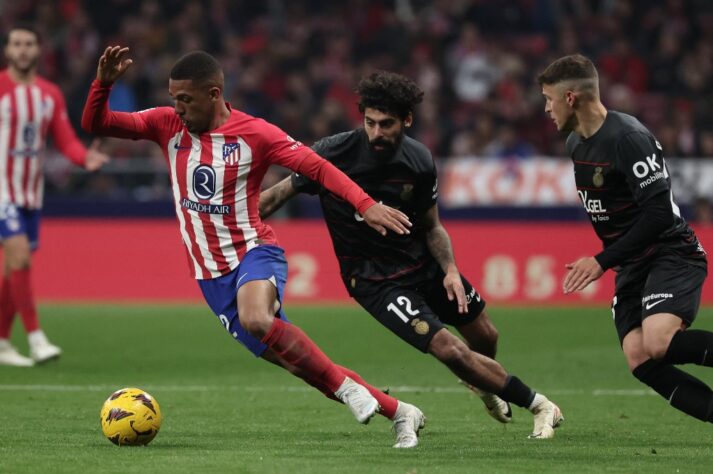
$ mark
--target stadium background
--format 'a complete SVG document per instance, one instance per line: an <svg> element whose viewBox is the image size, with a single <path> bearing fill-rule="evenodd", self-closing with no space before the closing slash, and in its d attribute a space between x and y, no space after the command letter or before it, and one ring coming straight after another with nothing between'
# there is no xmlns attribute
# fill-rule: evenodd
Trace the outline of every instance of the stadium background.
<svg viewBox="0 0 713 474"><path fill-rule="evenodd" d="M563 157L563 141L543 112L543 100L533 78L551 59L580 51L592 57L599 67L604 101L608 107L636 115L659 137L674 175L676 196L688 219L694 223L704 245L713 245L710 204L713 199L713 3L702 0L633 1L521 0L513 2L446 0L239 2L158 0L54 1L0 2L2 27L28 20L39 28L44 40L40 71L64 90L73 124L77 125L98 57L106 44L130 45L134 64L126 78L115 85L110 105L117 110L138 110L169 102L166 86L169 68L184 51L201 48L215 54L226 69L226 95L234 106L274 122L304 143L360 125L353 88L360 77L377 67L411 76L427 92L410 134L431 148L439 169L441 213L454 240L459 266L492 302L580 304L610 300L611 272L584 294L564 297L559 290L565 263L599 248L576 195L569 161ZM114 159L102 173L86 174L48 150L45 218L37 261L37 294L42 301L199 301L197 287L187 276L185 255L176 232L167 173L159 149L151 143L105 140L103 147ZM301 196L271 221L290 257L291 274L287 294L290 301L346 301L328 237L315 199ZM274 167L264 183L269 186L286 174ZM703 301L713 304L713 291L707 284Z"/></svg>
<svg viewBox="0 0 713 474"><path fill-rule="evenodd" d="M359 125L352 90L358 78L376 66L411 75L426 91L426 101L417 111L413 134L433 149L441 182L441 212L454 241L460 267L492 303L487 311L499 329L498 361L558 403L568 419L550 443L532 443L530 416L518 409L514 423L502 427L488 418L477 399L437 362L419 354L345 299L324 225L314 200L300 199L272 221L291 261L287 312L337 363L354 368L376 385L422 408L429 418L417 450L393 450L389 421L379 418L366 427L356 424L349 413L276 367L260 363L234 343L202 301L190 278L171 205L167 173L155 144L106 140L103 146L114 158L108 169L90 176L49 151L47 158L48 185L40 248L34 263L43 328L64 351L59 361L30 369L0 366L0 473L144 472L339 473L608 472L711 472L710 425L690 419L635 380L627 370L609 317L610 272L587 293L563 297L559 292L564 263L599 248L576 195L562 140L544 115L541 95L532 78L549 60L580 50L598 61L607 106L637 114L658 135L675 178L675 192L705 245L713 246L710 212L713 141L711 133L713 3L705 0L628 1L606 0L342 0L187 1L115 0L0 0L0 30L20 19L34 22L44 34L41 72L62 86L76 126L100 51L113 42L131 45L135 64L126 81L116 85L111 106L129 110L168 103L167 78L172 63L185 51L203 47L220 58L229 79L227 95L235 106L273 121L307 144L315 138ZM118 449L102 437L98 421L99 408L110 393L123 386L140 386L158 399L165 417L161 432L147 449ZM711 282L695 327L712 330ZM26 335L16 320L12 343L27 354ZM710 368L685 368L710 384ZM284 176L284 170L274 169L266 185Z"/></svg>

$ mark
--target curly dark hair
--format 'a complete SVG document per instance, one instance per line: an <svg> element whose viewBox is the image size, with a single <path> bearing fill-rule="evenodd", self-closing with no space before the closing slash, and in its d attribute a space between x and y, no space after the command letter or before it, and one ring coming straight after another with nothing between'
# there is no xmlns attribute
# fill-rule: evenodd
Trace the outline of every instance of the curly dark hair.
<svg viewBox="0 0 713 474"><path fill-rule="evenodd" d="M373 108L385 113L393 114L403 120L407 118L409 114L413 112L415 105L422 102L424 93L413 81L401 75L385 71L377 71L362 79L355 92L360 96L359 109L362 114L366 108Z"/></svg>

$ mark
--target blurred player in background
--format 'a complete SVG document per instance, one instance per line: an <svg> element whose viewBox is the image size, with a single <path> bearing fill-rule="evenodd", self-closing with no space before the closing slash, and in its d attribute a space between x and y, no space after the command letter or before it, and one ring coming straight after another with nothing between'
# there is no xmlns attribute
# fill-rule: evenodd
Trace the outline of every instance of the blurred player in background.
<svg viewBox="0 0 713 474"><path fill-rule="evenodd" d="M344 402L360 423L366 423L378 411L394 421L397 448L410 448L418 445L417 433L426 421L421 411L412 405L401 402L367 384L355 373L332 362L305 333L286 319L282 307L287 271L286 259L271 228L261 222L258 212L258 201L261 181L270 164L278 164L306 175L332 190L359 212L370 226L385 235L387 228L400 234L408 233L409 219L399 211L377 203L332 165L273 125L232 108L223 100L224 79L221 67L211 55L200 51L187 54L174 65L170 75L168 91L174 102L174 107L159 107L136 113L111 112L108 107L111 85L131 66L127 48L107 47L99 62L96 79L92 84L82 118L82 126L93 133L123 138L149 139L160 145L169 166L177 216L192 271L210 307L231 335L246 346L253 354L284 368L320 390L329 397Z"/></svg>
<svg viewBox="0 0 713 474"><path fill-rule="evenodd" d="M87 150L78 139L68 119L64 97L58 87L37 74L37 65L40 54L40 36L30 25L19 25L10 29L5 37L4 52L9 66L0 73L0 243L3 249L3 280L0 292L0 364L18 366L30 366L60 357L61 349L50 343L40 327L33 294L31 270L31 254L38 246L39 225L44 185L42 158L47 136L51 135L55 145L61 153L75 163L90 171L98 170L109 158L98 150L98 140ZM30 357L21 356L8 340L16 312L20 315L28 337Z"/></svg>
<svg viewBox="0 0 713 474"><path fill-rule="evenodd" d="M299 192L318 194L339 263L343 281L350 295L383 325L417 349L431 354L444 364L482 398L490 415L504 424L512 420L509 402L530 410L536 416L532 438L550 438L563 419L558 407L541 394L537 394L516 377L507 373L495 359L498 333L485 311L485 302L458 270L449 236L439 219L437 204L438 187L435 165L428 148L404 134L412 124L414 107L422 100L423 92L408 78L390 72L377 72L362 80L356 90L360 97L359 110L364 114L364 127L322 139L313 146L314 150L349 176L375 198L406 213L413 224L410 234L393 234L383 238L364 225L364 219L334 193L305 176L294 174L260 194L260 215L266 217ZM454 326L464 338L464 342L446 329L445 324Z"/></svg>
<svg viewBox="0 0 713 474"><path fill-rule="evenodd" d="M565 294L582 290L609 269L616 270L616 286L612 306L614 321L629 368L635 377L665 398L672 406L697 419L713 422L713 392L705 383L673 366L688 363L713 367L713 332L689 329L696 316L707 271L706 253L692 230L682 217L673 197L670 178L660 144L648 129L632 116L606 109L600 100L597 69L589 59L581 55L570 55L554 61L537 77L545 99L545 110L560 131L569 132L565 147L573 160L577 190L594 228L604 247L602 251L569 264L563 287Z"/></svg>

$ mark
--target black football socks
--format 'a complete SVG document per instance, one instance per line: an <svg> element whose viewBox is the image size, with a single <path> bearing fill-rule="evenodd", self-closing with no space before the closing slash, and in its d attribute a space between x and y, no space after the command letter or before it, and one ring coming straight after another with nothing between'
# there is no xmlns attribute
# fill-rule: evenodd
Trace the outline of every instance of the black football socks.
<svg viewBox="0 0 713 474"><path fill-rule="evenodd" d="M677 332L672 338L666 353L661 361L671 364L682 364L691 363L709 367L713 366L713 332L702 330L687 330Z"/></svg>
<svg viewBox="0 0 713 474"><path fill-rule="evenodd" d="M702 421L713 422L713 391L703 382L689 374L665 362L650 359L636 367L633 371L634 376L669 401L673 407L689 415Z"/></svg>

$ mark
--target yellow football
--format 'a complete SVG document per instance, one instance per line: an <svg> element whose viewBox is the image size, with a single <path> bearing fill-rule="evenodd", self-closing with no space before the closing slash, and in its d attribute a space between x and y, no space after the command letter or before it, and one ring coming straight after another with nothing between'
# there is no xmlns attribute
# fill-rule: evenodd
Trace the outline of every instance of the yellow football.
<svg viewBox="0 0 713 474"><path fill-rule="evenodd" d="M123 388L115 392L104 402L100 414L101 427L104 435L113 443L119 446L129 446L146 445L155 437L161 426L162 418L159 404L149 393L137 388Z"/></svg>

